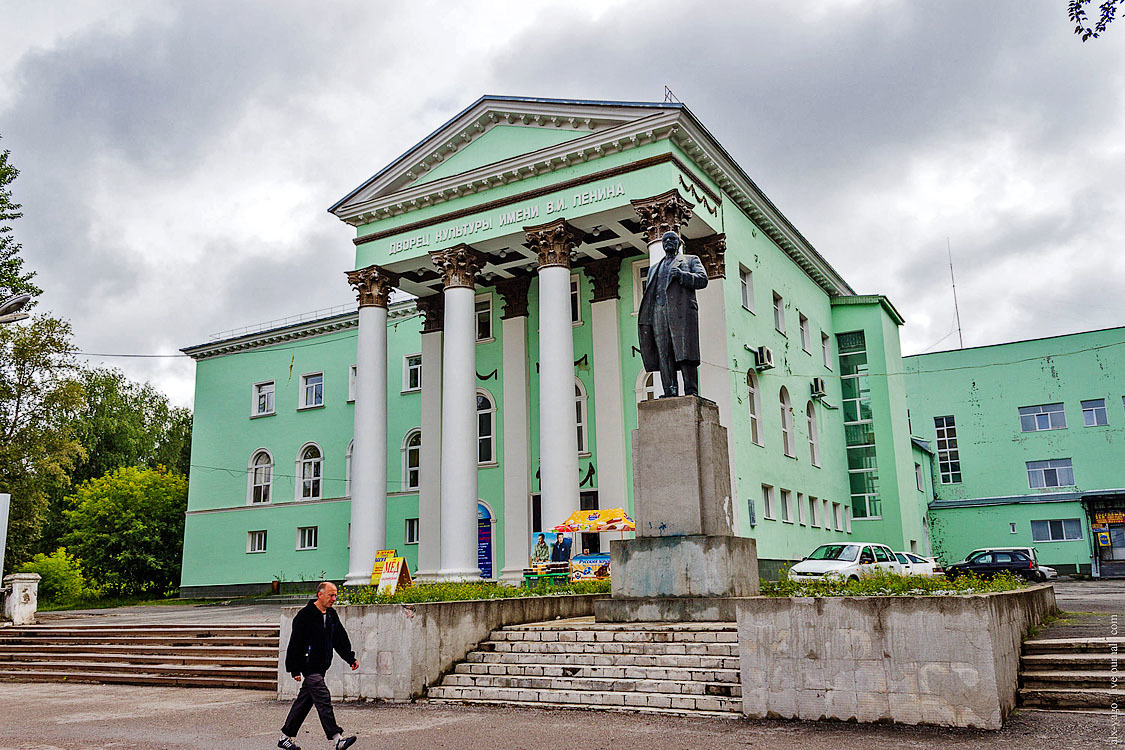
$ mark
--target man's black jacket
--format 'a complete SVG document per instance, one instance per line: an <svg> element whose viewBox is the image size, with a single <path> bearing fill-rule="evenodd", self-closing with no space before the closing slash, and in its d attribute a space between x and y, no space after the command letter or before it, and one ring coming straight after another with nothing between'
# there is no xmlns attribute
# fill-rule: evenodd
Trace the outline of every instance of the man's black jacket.
<svg viewBox="0 0 1125 750"><path fill-rule="evenodd" d="M294 618L291 637L287 648L285 666L290 675L325 674L331 664L333 648L350 666L356 659L347 634L335 610L329 607L323 614L311 600Z"/></svg>

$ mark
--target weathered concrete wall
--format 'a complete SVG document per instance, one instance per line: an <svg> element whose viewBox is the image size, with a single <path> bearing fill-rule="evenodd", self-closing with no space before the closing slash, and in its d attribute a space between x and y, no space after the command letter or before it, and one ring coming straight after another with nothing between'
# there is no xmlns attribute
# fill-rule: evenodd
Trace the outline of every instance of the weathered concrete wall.
<svg viewBox="0 0 1125 750"><path fill-rule="evenodd" d="M910 597L744 598L737 604L744 715L755 718L831 719L912 724L929 724L997 729L1015 706L1020 643L1027 630L1056 609L1053 586L1043 585L1013 592L960 596Z"/></svg>
<svg viewBox="0 0 1125 750"><path fill-rule="evenodd" d="M342 606L336 609L349 635L360 666L354 673L336 656L325 680L334 697L348 699L366 698L399 701L408 701L421 695L426 686L435 682L495 629L501 626L592 615L595 600L606 595L562 595L519 598L396 605ZM282 608L278 670L278 699L283 700L294 698L300 686L285 670L285 652L292 630L292 620L300 607Z"/></svg>

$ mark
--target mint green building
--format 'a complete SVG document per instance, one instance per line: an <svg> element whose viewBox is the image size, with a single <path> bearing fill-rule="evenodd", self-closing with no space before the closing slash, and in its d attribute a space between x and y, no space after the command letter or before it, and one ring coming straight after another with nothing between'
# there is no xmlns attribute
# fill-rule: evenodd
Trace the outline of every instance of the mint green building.
<svg viewBox="0 0 1125 750"><path fill-rule="evenodd" d="M1125 337L1125 327L907 357L902 360L913 432L934 446L933 479L936 497L930 506L936 553L948 560L961 559L967 552L982 546L1034 546L1040 562L1064 572L1080 572L1104 577L1125 575Z"/></svg>
<svg viewBox="0 0 1125 750"><path fill-rule="evenodd" d="M942 507L955 499L935 478L933 436L917 429L924 403L942 412L937 396L914 407L913 380L929 388L921 370L905 378L898 334L904 319L884 296L858 294L783 215L683 105L483 97L341 199L330 211L355 229L355 264L341 270L357 294L356 308L231 334L183 350L197 361L193 454L181 592L186 596L267 590L271 581L368 580L377 549L395 548L418 579L521 579L535 531L548 530L578 508L632 508L630 432L636 425L637 404L659 388L641 367L635 317L649 264L663 231L677 231L707 270L710 284L698 293L701 332L700 393L716 402L727 434L739 534L756 538L764 575L832 540L876 541L929 555L931 499L937 486ZM612 535L585 534L578 541L582 549L606 552Z"/></svg>

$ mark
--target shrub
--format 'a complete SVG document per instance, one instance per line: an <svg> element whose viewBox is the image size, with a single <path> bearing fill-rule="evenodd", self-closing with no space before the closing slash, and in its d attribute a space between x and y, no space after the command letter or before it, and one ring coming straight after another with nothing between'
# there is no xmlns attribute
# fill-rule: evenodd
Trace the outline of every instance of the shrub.
<svg viewBox="0 0 1125 750"><path fill-rule="evenodd" d="M788 571L783 570L778 581L761 581L761 591L762 595L780 597L879 596L913 596L958 595L1016 590L1027 585L1025 581L1006 571L986 580L970 575L955 578L914 576L883 572L866 575L855 581L836 578L826 578L815 581L794 581L788 578Z"/></svg>
<svg viewBox="0 0 1125 750"><path fill-rule="evenodd" d="M21 573L37 573L41 578L38 587L38 597L48 602L61 604L73 601L87 594L85 581L79 561L67 553L66 548L60 547L52 555L36 554L31 561L20 566L17 571Z"/></svg>
<svg viewBox="0 0 1125 750"><path fill-rule="evenodd" d="M541 581L534 588L516 587L490 582L466 582L462 583L446 582L417 584L400 589L390 596L377 594L377 586L344 587L341 592L341 603L358 605L379 604L436 602L542 596L564 594L587 594L610 593L610 583L607 579L554 585Z"/></svg>

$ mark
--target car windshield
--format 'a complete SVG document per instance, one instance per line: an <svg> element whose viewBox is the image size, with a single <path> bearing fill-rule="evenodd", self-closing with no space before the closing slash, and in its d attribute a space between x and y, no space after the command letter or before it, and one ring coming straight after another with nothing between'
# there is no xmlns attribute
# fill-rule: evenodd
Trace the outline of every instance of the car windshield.
<svg viewBox="0 0 1125 750"><path fill-rule="evenodd" d="M807 558L811 560L831 560L854 561L858 555L859 546L850 544L828 544L819 547Z"/></svg>
<svg viewBox="0 0 1125 750"><path fill-rule="evenodd" d="M911 560L905 555L900 553L896 553L895 555L899 563L904 564L910 564Z"/></svg>

